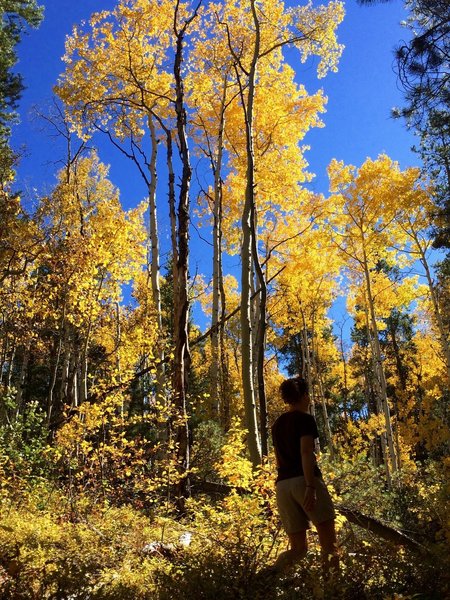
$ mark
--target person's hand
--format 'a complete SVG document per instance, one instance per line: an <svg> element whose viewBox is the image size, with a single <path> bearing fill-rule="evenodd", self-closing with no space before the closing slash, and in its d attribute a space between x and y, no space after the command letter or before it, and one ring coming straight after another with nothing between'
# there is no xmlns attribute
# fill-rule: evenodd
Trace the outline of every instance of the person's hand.
<svg viewBox="0 0 450 600"><path fill-rule="evenodd" d="M304 498L304 505L303 507L305 511L309 511L313 509L315 505L316 501L316 492L315 488L308 486L307 485Z"/></svg>

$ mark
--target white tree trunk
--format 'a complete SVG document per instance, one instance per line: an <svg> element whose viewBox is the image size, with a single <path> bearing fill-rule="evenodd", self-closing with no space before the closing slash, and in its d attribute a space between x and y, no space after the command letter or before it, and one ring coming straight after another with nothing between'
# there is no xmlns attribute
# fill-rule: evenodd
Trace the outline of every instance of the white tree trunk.
<svg viewBox="0 0 450 600"><path fill-rule="evenodd" d="M438 329L440 342L447 370L447 376L450 382L450 347L449 334L446 330L442 317L437 296L436 290L424 249L415 230L414 226L411 220L409 220L412 238L419 253L419 258L425 270L428 285L432 302L436 322Z"/></svg>
<svg viewBox="0 0 450 600"><path fill-rule="evenodd" d="M248 433L248 444L251 461L255 467L261 463L261 451L258 428L253 375L254 375L253 360L253 337L251 313L251 290L253 273L252 262L252 221L254 213L255 197L255 172L253 138L253 119L256 76L260 42L259 22L256 13L255 0L251 0L251 6L255 27L255 42L252 62L248 76L247 94L246 99L241 84L241 99L245 116L246 148L247 161L245 198L241 222L242 226L242 239L241 258L242 262L241 283L241 308L240 315L241 319L242 361L242 377L246 426Z"/></svg>
<svg viewBox="0 0 450 600"><path fill-rule="evenodd" d="M222 249L221 245L222 229L222 180L221 176L223 157L223 138L225 123L225 116L227 85L227 79L225 77L219 119L219 127L217 139L217 154L215 158L211 156L214 175L213 233L213 287L211 348L210 387L211 402L214 416L219 417L221 410L220 390L222 361L220 356L221 348L219 341L219 316L221 300L220 285L222 274Z"/></svg>
<svg viewBox="0 0 450 600"><path fill-rule="evenodd" d="M368 306L368 320L369 324L368 331L371 340L371 344L373 351L375 378L378 388L377 393L384 416L386 432L386 437L389 454L390 465L394 474L398 471L398 465L396 453L389 405L387 395L387 388L383 362L381 352L375 309L372 292L371 279L366 255L364 249L364 260L363 264Z"/></svg>
<svg viewBox="0 0 450 600"><path fill-rule="evenodd" d="M160 282L160 264L159 241L157 213L156 199L157 181L157 154L158 142L153 115L148 115L148 123L151 140L151 153L149 169L150 173L149 198L149 234L151 251L150 264L153 303L156 315L158 331L156 370L156 396L159 401L163 401L166 397L165 366L164 355L164 336L162 320L161 295Z"/></svg>

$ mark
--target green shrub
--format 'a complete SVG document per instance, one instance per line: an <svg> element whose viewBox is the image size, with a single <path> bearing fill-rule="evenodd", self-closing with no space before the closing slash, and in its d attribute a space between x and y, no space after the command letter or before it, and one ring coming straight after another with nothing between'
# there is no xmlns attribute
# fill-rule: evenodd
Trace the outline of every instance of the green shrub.
<svg viewBox="0 0 450 600"><path fill-rule="evenodd" d="M47 446L48 431L45 422L45 414L36 402L29 402L21 413L17 410L15 398L15 391L11 389L9 393L0 398L0 404L2 408L2 419L0 423L0 474L4 485L8 478L32 478L41 477L49 474L50 465L44 451Z"/></svg>

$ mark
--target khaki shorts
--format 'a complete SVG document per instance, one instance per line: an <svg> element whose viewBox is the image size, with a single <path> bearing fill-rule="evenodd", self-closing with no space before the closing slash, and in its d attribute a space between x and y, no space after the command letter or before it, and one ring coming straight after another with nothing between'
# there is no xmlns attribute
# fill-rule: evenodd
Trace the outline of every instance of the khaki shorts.
<svg viewBox="0 0 450 600"><path fill-rule="evenodd" d="M299 476L279 481L276 485L276 495L279 513L281 521L286 533L296 533L310 528L310 522L316 525L335 518L335 514L331 498L324 482L321 478L315 477L316 495L317 499L313 510L306 512L303 507L303 501L306 489L306 484L304 476Z"/></svg>

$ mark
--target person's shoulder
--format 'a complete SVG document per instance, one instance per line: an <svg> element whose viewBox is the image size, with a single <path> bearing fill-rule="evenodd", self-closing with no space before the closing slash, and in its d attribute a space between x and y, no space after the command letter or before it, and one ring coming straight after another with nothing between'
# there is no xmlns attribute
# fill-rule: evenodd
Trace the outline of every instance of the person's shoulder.
<svg viewBox="0 0 450 600"><path fill-rule="evenodd" d="M305 413L301 411L295 410L290 410L281 414L276 420L277 421L285 421L296 420L309 419L313 419L313 418L309 413Z"/></svg>
<svg viewBox="0 0 450 600"><path fill-rule="evenodd" d="M309 413L308 413L298 410L291 412L292 418L294 418L300 420L307 421L314 420L314 417Z"/></svg>
<svg viewBox="0 0 450 600"><path fill-rule="evenodd" d="M284 412L278 416L274 422L274 424L282 421L286 419L289 414L288 412Z"/></svg>
<svg viewBox="0 0 450 600"><path fill-rule="evenodd" d="M283 413L277 417L272 426L272 428L276 427L276 426L281 424L285 422L289 419L289 412L285 412Z"/></svg>
<svg viewBox="0 0 450 600"><path fill-rule="evenodd" d="M304 419L311 422L315 422L315 420L314 416L309 413L300 413L303 415Z"/></svg>
<svg viewBox="0 0 450 600"><path fill-rule="evenodd" d="M314 416L309 413L304 413L304 421L307 425L307 426L316 428L317 426L316 420Z"/></svg>
<svg viewBox="0 0 450 600"><path fill-rule="evenodd" d="M296 418L298 423L303 427L305 427L309 429L312 428L316 428L316 421L314 417L309 413L302 412L297 410L296 414Z"/></svg>

